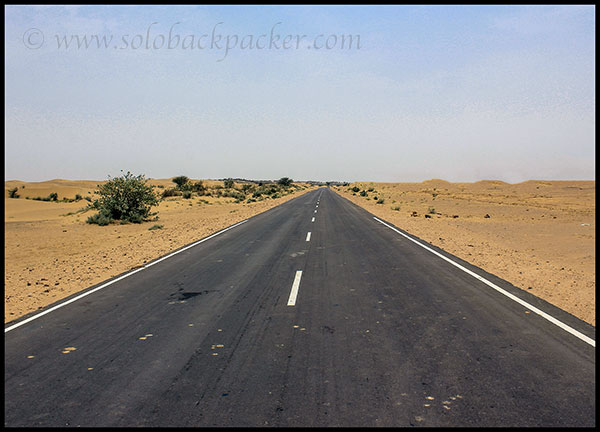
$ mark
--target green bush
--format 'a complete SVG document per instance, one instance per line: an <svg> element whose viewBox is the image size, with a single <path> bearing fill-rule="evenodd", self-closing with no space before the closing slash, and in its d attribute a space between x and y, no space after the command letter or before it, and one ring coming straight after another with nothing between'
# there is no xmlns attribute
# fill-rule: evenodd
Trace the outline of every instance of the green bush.
<svg viewBox="0 0 600 432"><path fill-rule="evenodd" d="M384 204L385 201L384 198L379 198L381 199L377 200L377 204Z"/></svg>
<svg viewBox="0 0 600 432"><path fill-rule="evenodd" d="M234 187L234 181L231 179L225 179L224 182L224 188L229 189Z"/></svg>
<svg viewBox="0 0 600 432"><path fill-rule="evenodd" d="M18 189L16 186L15 188L8 190L9 198L19 198L19 194L17 193Z"/></svg>
<svg viewBox="0 0 600 432"><path fill-rule="evenodd" d="M359 192L360 190L361 189L357 186L353 186L351 190L354 192Z"/></svg>
<svg viewBox="0 0 600 432"><path fill-rule="evenodd" d="M223 193L223 196L228 197L234 198L237 200L241 200L245 199L245 194L242 193L242 192L235 190L231 190Z"/></svg>
<svg viewBox="0 0 600 432"><path fill-rule="evenodd" d="M74 199L76 200L74 201L78 201L82 199L82 196L80 194L76 194Z"/></svg>
<svg viewBox="0 0 600 432"><path fill-rule="evenodd" d="M106 226L112 221L111 216L103 212L100 212L96 214L87 218L86 222L89 224L96 224L102 226Z"/></svg>
<svg viewBox="0 0 600 432"><path fill-rule="evenodd" d="M169 189L164 189L161 195L162 198L165 198L173 196L178 196L182 194L182 192L177 190L176 188L167 188Z"/></svg>
<svg viewBox="0 0 600 432"><path fill-rule="evenodd" d="M184 191L183 194L183 198L186 199L190 199L192 195L192 192L188 191Z"/></svg>
<svg viewBox="0 0 600 432"><path fill-rule="evenodd" d="M367 191L363 190L360 192L360 196L364 196L363 197L367 196Z"/></svg>
<svg viewBox="0 0 600 432"><path fill-rule="evenodd" d="M182 190L186 189L188 185L189 179L187 176L177 176L172 179L172 181L176 184L178 189Z"/></svg>
<svg viewBox="0 0 600 432"><path fill-rule="evenodd" d="M112 220L118 220L124 222L140 223L152 216L150 212L151 207L158 204L158 200L153 191L152 186L146 185L146 181L143 175L135 176L128 171L124 176L111 179L106 183L100 186L97 192L100 197L96 206L101 211L96 215L88 218L88 223L97 223L100 225L105 225ZM104 222L108 219L107 223Z"/></svg>
<svg viewBox="0 0 600 432"><path fill-rule="evenodd" d="M150 230L162 229L164 226L160 224L156 224L151 227L147 229Z"/></svg>
<svg viewBox="0 0 600 432"><path fill-rule="evenodd" d="M195 181L191 186L191 190L200 194L201 194L205 193L207 189L203 182L201 181Z"/></svg>
<svg viewBox="0 0 600 432"><path fill-rule="evenodd" d="M35 197L31 198L32 200L43 201L56 201L58 200L58 196L57 193L53 192L47 197ZM75 201L73 200L65 199L65 201L70 202Z"/></svg>
<svg viewBox="0 0 600 432"><path fill-rule="evenodd" d="M293 179L286 177L281 177L277 182L277 184L287 187L291 185L293 181Z"/></svg>

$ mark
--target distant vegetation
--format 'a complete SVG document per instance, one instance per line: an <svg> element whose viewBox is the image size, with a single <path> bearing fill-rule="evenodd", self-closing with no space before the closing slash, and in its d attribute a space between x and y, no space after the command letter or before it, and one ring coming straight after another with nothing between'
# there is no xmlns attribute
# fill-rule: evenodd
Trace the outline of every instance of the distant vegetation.
<svg viewBox="0 0 600 432"><path fill-rule="evenodd" d="M139 223L150 220L157 220L156 213L151 213L151 208L163 200L171 201L181 199L190 200L188 204L211 205L219 202L213 198L232 198L228 202L247 204L272 199L277 199L307 188L307 185L297 184L290 177L283 177L278 180L255 180L224 178L221 185L213 181L205 182L201 180L194 181L183 174L172 178L173 187L148 185L144 175L136 176L128 172L120 177L113 178L98 187L94 197L77 193L74 198L59 198L58 193L52 192L48 197L25 197L30 200L60 202L72 202L84 200L88 201L88 205L74 212L69 212L60 216L68 216L89 211L97 211L85 221L90 224L105 225L116 222L124 223ZM16 187L8 191L9 198L19 198ZM210 196L213 200L201 199ZM317 185L316 181L307 183Z"/></svg>
<svg viewBox="0 0 600 432"><path fill-rule="evenodd" d="M18 189L16 186L15 188L8 190L9 198L19 198L19 194L17 193Z"/></svg>
<svg viewBox="0 0 600 432"><path fill-rule="evenodd" d="M199 197L204 196L218 198L233 198L235 203L250 203L260 201L266 199L275 199L293 193L297 190L305 189L305 186L297 185L293 183L293 179L287 177L283 177L276 181L265 180L261 181L228 178L222 179L223 185L215 184L211 186L205 185L203 181L192 181L186 176L180 175L171 180L177 185L172 188L164 189L159 196L163 199L180 196L185 199L190 199L197 195ZM212 204L207 200L199 200L198 204Z"/></svg>
<svg viewBox="0 0 600 432"><path fill-rule="evenodd" d="M48 197L40 197L26 198L29 199L39 201L53 201L58 202L58 195L56 192L52 192ZM72 200L66 200L69 201L74 201Z"/></svg>
<svg viewBox="0 0 600 432"><path fill-rule="evenodd" d="M282 186L288 187L292 184L293 180L291 178L285 177L281 177L276 183Z"/></svg>
<svg viewBox="0 0 600 432"><path fill-rule="evenodd" d="M92 200L90 196L87 196L84 198L79 194L76 194L74 198L64 198L60 200L58 199L58 195L56 192L52 192L46 197L39 197L41 196L33 197L25 197L29 200L41 201L66 202L68 203L73 202L77 202L83 199L91 202Z"/></svg>
<svg viewBox="0 0 600 432"><path fill-rule="evenodd" d="M172 180L177 186L180 190L183 190L187 185L189 181L189 178L186 176L176 176L178 177L174 177Z"/></svg>

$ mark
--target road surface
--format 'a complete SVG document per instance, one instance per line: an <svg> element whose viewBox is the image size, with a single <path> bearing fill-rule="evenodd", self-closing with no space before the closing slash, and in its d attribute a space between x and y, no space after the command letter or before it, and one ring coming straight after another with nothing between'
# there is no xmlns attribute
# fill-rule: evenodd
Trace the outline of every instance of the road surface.
<svg viewBox="0 0 600 432"><path fill-rule="evenodd" d="M492 275L421 241L429 250L411 240L411 236L372 215L324 187L294 199L131 274L88 289L87 294L42 316L32 315L5 325L5 426L595 426L595 328ZM580 338L432 252L433 250L585 336Z"/></svg>

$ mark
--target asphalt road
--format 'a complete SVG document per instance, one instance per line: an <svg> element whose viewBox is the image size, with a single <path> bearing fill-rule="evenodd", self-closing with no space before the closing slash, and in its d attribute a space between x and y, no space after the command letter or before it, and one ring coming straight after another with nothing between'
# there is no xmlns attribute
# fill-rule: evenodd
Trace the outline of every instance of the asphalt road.
<svg viewBox="0 0 600 432"><path fill-rule="evenodd" d="M372 218L371 214L323 187L254 217L248 221L29 322L5 332L5 426L518 426L595 426L595 348ZM595 340L595 328L498 278L433 247L432 248ZM291 293L297 287L295 302Z"/></svg>

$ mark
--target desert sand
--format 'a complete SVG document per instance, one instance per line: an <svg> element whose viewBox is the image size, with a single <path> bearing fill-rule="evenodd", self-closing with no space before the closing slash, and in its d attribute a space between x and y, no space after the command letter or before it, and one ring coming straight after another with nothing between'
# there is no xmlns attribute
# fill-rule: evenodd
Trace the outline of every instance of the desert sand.
<svg viewBox="0 0 600 432"><path fill-rule="evenodd" d="M101 226L87 224L86 219L96 211L78 212L89 204L85 197L93 197L99 181L53 180L39 183L16 181L5 181L5 323L50 304L98 283L134 268L240 221L267 210L313 189L313 186L298 184L305 188L279 198L268 198L255 202L235 203L231 197L195 196L187 200L180 196L166 198L151 210L158 212L158 221L135 224ZM75 202L56 202L38 201L26 198L45 197L56 191L59 200L66 198L73 199L78 194L85 199ZM169 188L175 185L170 179L149 179L149 184ZM8 190L18 187L19 198L8 198ZM224 185L222 181L205 181L206 186ZM163 225L160 229L148 229L155 225Z"/></svg>
<svg viewBox="0 0 600 432"><path fill-rule="evenodd" d="M451 183L441 180L431 180L420 183L354 183L349 186L334 187L337 192L371 212L412 234L541 298L595 326L595 181L528 181L512 185L501 181L481 181L473 183ZM353 186L359 188L359 192L352 191ZM361 196L361 190L366 190L366 196Z"/></svg>

